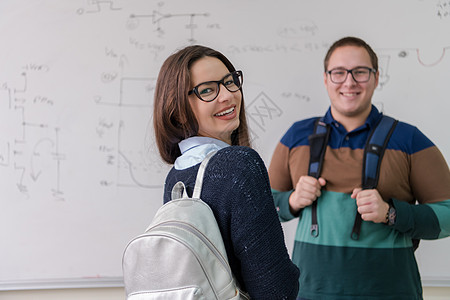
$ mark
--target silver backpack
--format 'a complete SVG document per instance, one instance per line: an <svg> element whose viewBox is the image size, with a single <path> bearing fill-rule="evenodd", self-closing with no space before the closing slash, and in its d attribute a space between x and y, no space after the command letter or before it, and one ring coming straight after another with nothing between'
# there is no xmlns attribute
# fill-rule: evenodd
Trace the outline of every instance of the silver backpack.
<svg viewBox="0 0 450 300"><path fill-rule="evenodd" d="M187 196L186 188L183 182L177 182L172 190L172 200L162 206L157 212L153 220L145 232L129 242L124 251L122 263L126 295L128 300L168 299L172 300L203 299L250 299L247 295L240 291L231 271L220 231L212 211L209 206L200 199L203 177L208 161L215 152L209 154L201 164L198 171L192 199Z"/></svg>

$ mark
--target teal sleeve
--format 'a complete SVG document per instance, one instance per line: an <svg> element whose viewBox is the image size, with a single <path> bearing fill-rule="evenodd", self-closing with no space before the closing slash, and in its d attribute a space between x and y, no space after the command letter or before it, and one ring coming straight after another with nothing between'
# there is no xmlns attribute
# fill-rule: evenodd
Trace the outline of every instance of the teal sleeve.
<svg viewBox="0 0 450 300"><path fill-rule="evenodd" d="M424 204L430 207L434 212L436 215L439 222L440 232L438 238L442 238L450 236L450 200L445 200L445 201L434 203L428 204Z"/></svg>
<svg viewBox="0 0 450 300"><path fill-rule="evenodd" d="M437 239L450 236L450 200L447 200L435 203L411 205L411 204L393 199L393 204L396 210L396 219L394 227L395 229L416 239Z"/></svg>
<svg viewBox="0 0 450 300"><path fill-rule="evenodd" d="M278 191L274 189L271 189L274 200L274 202L279 218L280 222L285 222L293 219L295 216L291 214L289 206L289 198L293 190L284 192Z"/></svg>

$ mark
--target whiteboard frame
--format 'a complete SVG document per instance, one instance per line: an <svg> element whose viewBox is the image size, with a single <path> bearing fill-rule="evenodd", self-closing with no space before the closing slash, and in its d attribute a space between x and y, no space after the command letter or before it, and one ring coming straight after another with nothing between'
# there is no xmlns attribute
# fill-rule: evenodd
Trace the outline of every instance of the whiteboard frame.
<svg viewBox="0 0 450 300"><path fill-rule="evenodd" d="M123 288L124 284L123 277L108 277L106 278L92 278L70 279L53 279L43 280L21 281L8 281L0 282L0 291L38 290L70 289L102 288ZM426 277L422 279L422 287L450 287L450 277L442 278L444 277Z"/></svg>

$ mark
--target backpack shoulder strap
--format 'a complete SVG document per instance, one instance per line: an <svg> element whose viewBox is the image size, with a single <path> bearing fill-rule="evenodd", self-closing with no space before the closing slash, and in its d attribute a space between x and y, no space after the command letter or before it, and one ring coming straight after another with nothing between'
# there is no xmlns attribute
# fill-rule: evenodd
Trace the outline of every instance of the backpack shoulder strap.
<svg viewBox="0 0 450 300"><path fill-rule="evenodd" d="M308 175L313 177L317 179L320 177L323 165L323 162L327 146L330 133L330 126L324 122L323 117L316 119L314 127L313 133L308 137L310 149L310 160L309 164ZM311 208L311 214L312 212L311 221L311 228L310 232L313 237L317 237L319 234L319 229L317 217L317 201L314 201Z"/></svg>
<svg viewBox="0 0 450 300"><path fill-rule="evenodd" d="M201 199L200 198L200 196L202 188L204 174L208 163L211 158L217 151L216 150L209 153L208 154L202 162L197 173L196 182L194 188L193 194L193 198Z"/></svg>
<svg viewBox="0 0 450 300"><path fill-rule="evenodd" d="M316 120L313 133L308 137L310 149L310 160L309 164L308 175L319 179L322 169L324 156L328 142L330 131L329 125L328 125L323 121L323 117Z"/></svg>
<svg viewBox="0 0 450 300"><path fill-rule="evenodd" d="M379 174L382 158L389 140L398 122L399 121L387 116L383 115L380 121L375 126L370 133L365 145L363 162L362 181L362 189L375 189L378 183ZM359 239L359 237L362 221L361 216L357 211L354 224L351 235L351 238L355 240Z"/></svg>
<svg viewBox="0 0 450 300"><path fill-rule="evenodd" d="M192 197L194 199L200 199L200 196L202 188L204 172L205 172L207 165L210 159L217 151L218 150L213 150L215 151L210 152L201 163L199 168L197 174L196 180ZM178 181L174 186L172 189L171 195L171 199L173 199L188 198L188 197L185 185L182 181Z"/></svg>
<svg viewBox="0 0 450 300"><path fill-rule="evenodd" d="M367 141L364 151L363 171L362 178L362 189L375 189L378 183L380 166L387 144L395 128L398 121L388 116L383 116L372 132Z"/></svg>

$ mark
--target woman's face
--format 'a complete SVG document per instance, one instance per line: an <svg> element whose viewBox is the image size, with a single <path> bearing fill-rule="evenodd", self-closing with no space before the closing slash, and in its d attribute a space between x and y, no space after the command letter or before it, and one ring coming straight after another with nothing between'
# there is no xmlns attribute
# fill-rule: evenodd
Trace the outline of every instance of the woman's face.
<svg viewBox="0 0 450 300"><path fill-rule="evenodd" d="M240 125L239 115L242 99L242 94L241 90L234 92L229 92L221 83L219 86L219 92L216 98L210 102L206 102L199 99L195 93L192 93L188 96L191 107L194 113L199 126L199 130L198 135L215 138L231 144L231 133ZM191 89L204 82L211 81L220 81L230 72L222 61L214 57L204 57L193 63L190 70L191 76Z"/></svg>

